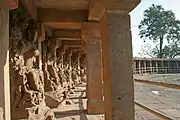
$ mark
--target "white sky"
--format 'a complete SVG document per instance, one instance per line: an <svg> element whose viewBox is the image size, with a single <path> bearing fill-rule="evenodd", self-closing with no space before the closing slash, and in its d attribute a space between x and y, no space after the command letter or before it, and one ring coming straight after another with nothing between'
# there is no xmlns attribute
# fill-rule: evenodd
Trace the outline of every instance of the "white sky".
<svg viewBox="0 0 180 120"><path fill-rule="evenodd" d="M138 36L139 32L138 26L140 23L140 22L143 18L143 12L153 4L158 5L163 5L161 6L167 10L172 10L175 14L178 20L179 19L180 21L180 0L142 0L142 2L130 13L131 17L131 26L132 26L131 28L132 32L133 48L133 54L135 58L135 56L139 56L138 52L139 53L141 51L141 47L144 43L145 44L141 38L140 40L139 34ZM148 42L151 43L152 45L152 42ZM148 41L147 39L146 43Z"/></svg>

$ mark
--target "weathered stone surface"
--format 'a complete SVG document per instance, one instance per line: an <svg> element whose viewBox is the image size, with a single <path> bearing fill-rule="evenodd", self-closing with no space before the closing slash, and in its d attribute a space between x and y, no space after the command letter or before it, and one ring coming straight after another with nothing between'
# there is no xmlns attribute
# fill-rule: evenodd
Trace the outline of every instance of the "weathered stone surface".
<svg viewBox="0 0 180 120"><path fill-rule="evenodd" d="M6 0L1 0L0 3L0 89L1 87L0 94L0 119L5 120L9 120L11 116L10 113L10 87L9 70L9 21L9 8L8 1Z"/></svg>
<svg viewBox="0 0 180 120"><path fill-rule="evenodd" d="M45 93L45 101L47 106L51 108L57 108L60 103L60 102L56 96L53 94L57 94L55 93L49 93L51 94Z"/></svg>
<svg viewBox="0 0 180 120"><path fill-rule="evenodd" d="M87 60L87 68L88 70L87 77L88 75L87 86L88 87L87 90L88 99L87 104L87 112L90 114L97 114L104 113L103 100L103 90L102 67L101 50L101 41L99 40L87 40L85 48L85 50L87 54L86 56ZM93 101L101 101L101 103L95 102Z"/></svg>
<svg viewBox="0 0 180 120"><path fill-rule="evenodd" d="M105 118L109 120L134 120L134 88L132 64L132 38L130 30L130 15L126 13L118 13L110 11L104 17L102 21L102 32L103 64L104 88L105 110Z"/></svg>
<svg viewBox="0 0 180 120"><path fill-rule="evenodd" d="M10 12L10 46L10 72L11 88L11 92L12 118L15 119L26 119L28 118L34 120L36 119L41 120L49 119L54 117L53 114L54 113L50 114L50 109L46 106L45 102L44 89L44 76L43 71L39 69L39 63L37 60L41 53L39 53L36 47L37 43L35 35L37 28L36 22L32 19L27 18L26 13L27 15L26 10L25 11L21 5L18 9ZM21 15L23 14L24 16Z"/></svg>

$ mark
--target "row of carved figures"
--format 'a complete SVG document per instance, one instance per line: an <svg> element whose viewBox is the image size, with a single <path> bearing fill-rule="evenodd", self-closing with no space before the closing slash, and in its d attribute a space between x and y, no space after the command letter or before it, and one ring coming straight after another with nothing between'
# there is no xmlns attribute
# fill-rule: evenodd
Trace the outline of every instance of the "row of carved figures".
<svg viewBox="0 0 180 120"><path fill-rule="evenodd" d="M16 119L20 119L27 118L34 120L51 120L55 119L53 113L46 103L45 98L45 92L53 92L57 95L63 97L65 91L66 94L66 89L69 90L70 88L86 79L86 71L85 62L84 58L80 59L81 58L70 61L66 61L68 60L63 58L69 57L68 53L59 56L58 54L55 60L55 56L50 58L47 56L48 52L45 48L49 46L44 47L42 42L42 53L37 47L39 43L37 39L32 36L36 36L37 26L35 21L31 19L24 17L24 19L20 13L19 15L19 10L10 12L10 59L9 64L10 62L10 68L11 100L12 118ZM61 100L61 97L58 98Z"/></svg>

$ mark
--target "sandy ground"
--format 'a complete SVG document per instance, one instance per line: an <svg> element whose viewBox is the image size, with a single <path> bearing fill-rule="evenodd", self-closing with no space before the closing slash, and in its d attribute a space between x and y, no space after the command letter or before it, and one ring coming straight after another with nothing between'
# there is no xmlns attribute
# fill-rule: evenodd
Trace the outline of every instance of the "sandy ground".
<svg viewBox="0 0 180 120"><path fill-rule="evenodd" d="M158 87L150 85L148 85L140 83L135 83L135 100L140 103L149 107L159 112L169 116L175 120L180 120L180 90L170 89L162 87ZM71 105L59 106L58 108L54 109L53 110L57 119L58 120L104 120L104 116L102 115L87 115L86 112L86 96L85 87L80 86L82 87L77 87L75 90L75 94L69 96L72 103ZM170 74L168 75L153 75L135 76L133 77L137 78L155 81L161 81L173 84L179 84L180 86L180 74L176 75L172 75ZM135 120L161 120L161 119L142 109L136 106L135 107Z"/></svg>

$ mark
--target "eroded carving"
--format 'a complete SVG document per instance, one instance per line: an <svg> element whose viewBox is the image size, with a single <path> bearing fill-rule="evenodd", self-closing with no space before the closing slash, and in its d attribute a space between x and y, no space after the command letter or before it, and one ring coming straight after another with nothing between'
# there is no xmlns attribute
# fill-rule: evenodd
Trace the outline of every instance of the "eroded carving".
<svg viewBox="0 0 180 120"><path fill-rule="evenodd" d="M12 118L30 118L28 119L33 118L35 114L38 115L42 115L41 119L48 120L46 119L52 118L51 120L55 117L48 107L46 107L44 93L44 76L43 71L40 70L38 65L38 61L37 61L40 54L39 50L37 48L37 44L38 44L36 36L37 28L36 22L28 17L26 11L22 5L20 3L20 7L16 10L11 11L10 14L10 69L11 91L11 96L12 114ZM43 108L47 108L46 114L43 114Z"/></svg>

